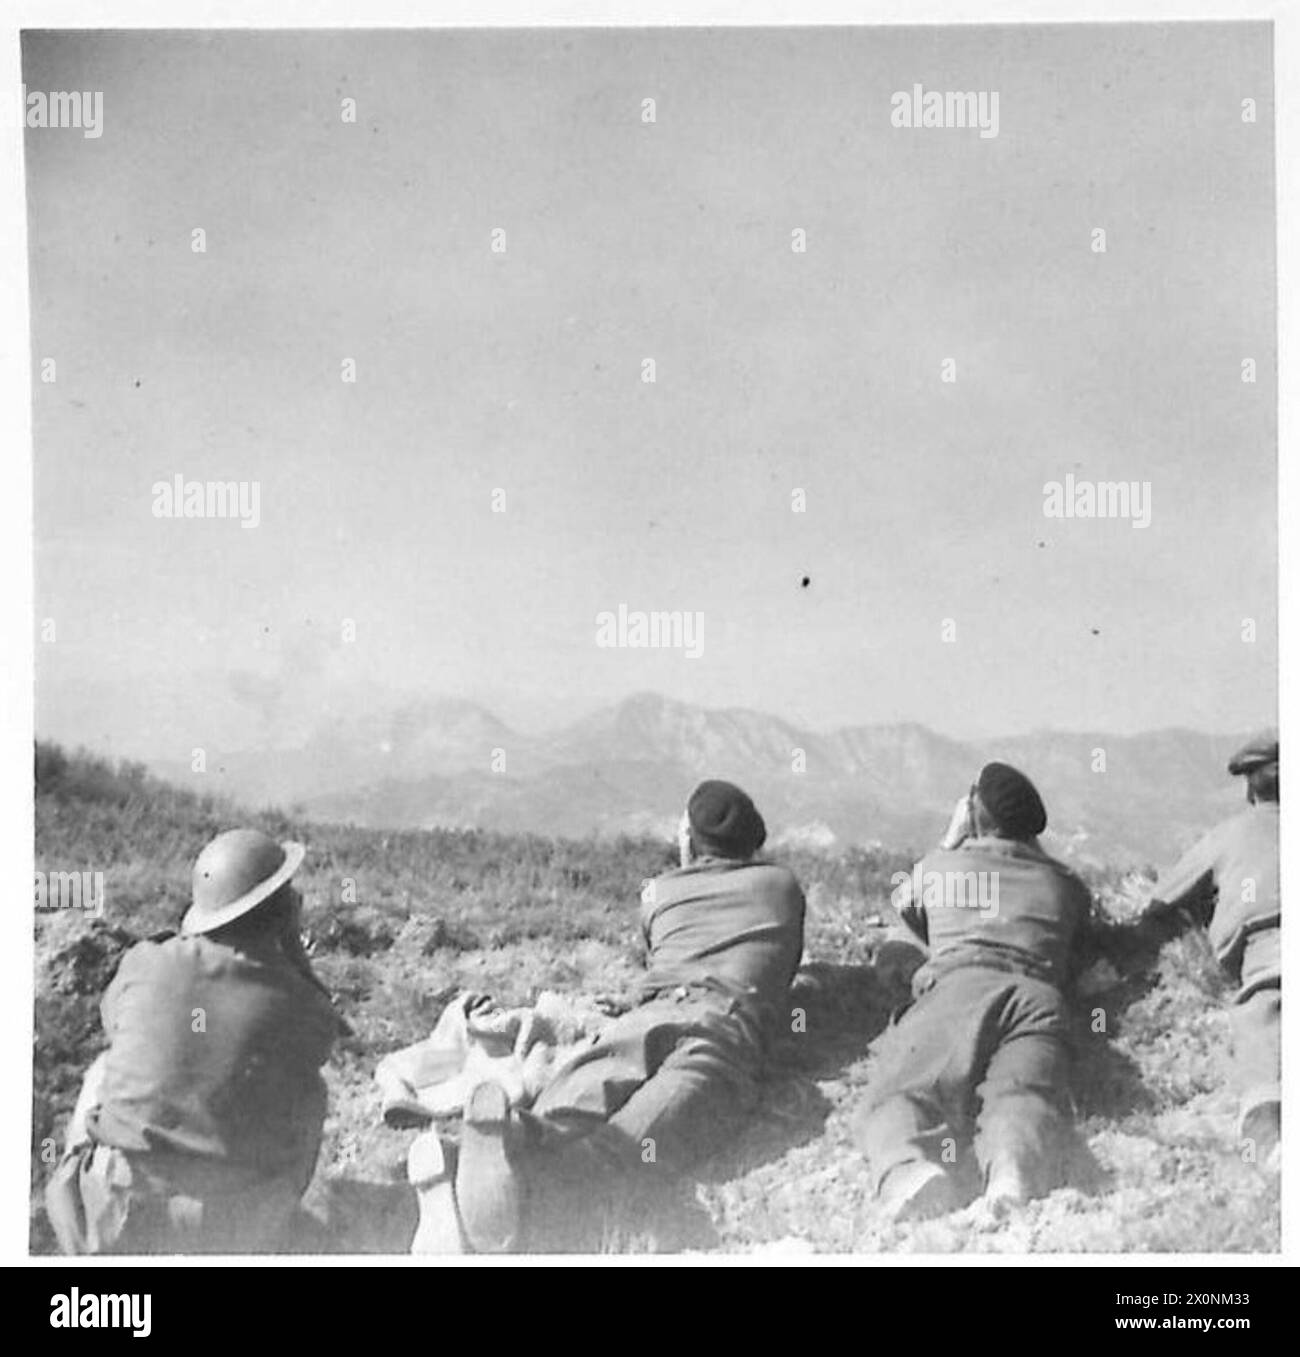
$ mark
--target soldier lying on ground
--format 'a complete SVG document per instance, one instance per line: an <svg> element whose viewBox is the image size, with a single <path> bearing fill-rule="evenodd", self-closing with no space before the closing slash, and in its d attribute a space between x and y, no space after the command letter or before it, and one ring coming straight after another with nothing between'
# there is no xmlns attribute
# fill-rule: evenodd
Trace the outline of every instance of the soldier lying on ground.
<svg viewBox="0 0 1300 1357"><path fill-rule="evenodd" d="M476 1251L507 1251L519 1243L528 1180L554 1172L591 1181L613 1174L676 1175L717 1149L753 1109L769 1031L783 1009L803 948L804 897L791 871L755 858L766 837L765 824L747 794L729 783L707 780L692 792L679 834L681 866L648 883L642 895L641 924L648 950L648 971L640 986L640 1003L559 1066L528 1109L511 1108L505 1088L487 1080L468 1092L453 1188L449 1151L432 1132L413 1147L409 1169L422 1203L417 1248L456 1250L463 1240Z"/></svg>
<svg viewBox="0 0 1300 1357"><path fill-rule="evenodd" d="M1046 826L1046 812L1036 789L1023 774L1003 763L989 763L964 799L940 847L899 883L894 903L904 921L929 948L928 958L913 977L914 1004L880 1042L869 1088L854 1118L855 1140L870 1160L879 1201L892 1220L928 1219L961 1205L953 1170L967 1144L973 1148L990 1201L1023 1201L1051 1190L1063 1178L1071 1123L1068 1086L1069 1030L1066 991L1081 966L1091 903L1088 888L1071 870L1045 853L1036 839Z"/></svg>
<svg viewBox="0 0 1300 1357"><path fill-rule="evenodd" d="M272 1251L283 1247L316 1165L326 1108L326 1089L319 1071L343 1026L303 952L298 932L302 898L289 882L305 855L300 844L278 844L260 831L241 829L218 835L200 854L194 866L192 905L182 920L180 935L162 934L129 949L101 1003L109 1047L90 1069L68 1132L68 1150L46 1189L47 1210L62 1251L69 1254Z"/></svg>
<svg viewBox="0 0 1300 1357"><path fill-rule="evenodd" d="M1206 833L1169 872L1161 872L1146 919L1169 937L1189 927L1205 927L1220 965L1237 990L1230 1012L1233 1037L1232 1079L1239 1097L1238 1139L1257 1166L1276 1171L1280 1160L1280 1021L1279 748L1276 734L1269 730L1248 742L1228 763L1228 773L1245 777L1248 807Z"/></svg>

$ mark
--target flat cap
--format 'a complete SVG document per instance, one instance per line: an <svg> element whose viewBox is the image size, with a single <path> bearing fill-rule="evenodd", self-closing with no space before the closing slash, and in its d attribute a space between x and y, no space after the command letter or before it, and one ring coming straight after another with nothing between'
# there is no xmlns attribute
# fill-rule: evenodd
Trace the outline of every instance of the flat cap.
<svg viewBox="0 0 1300 1357"><path fill-rule="evenodd" d="M1277 732L1272 729L1267 729L1252 736L1232 757L1227 765L1229 773L1235 776L1245 774L1259 768L1279 763L1279 748Z"/></svg>

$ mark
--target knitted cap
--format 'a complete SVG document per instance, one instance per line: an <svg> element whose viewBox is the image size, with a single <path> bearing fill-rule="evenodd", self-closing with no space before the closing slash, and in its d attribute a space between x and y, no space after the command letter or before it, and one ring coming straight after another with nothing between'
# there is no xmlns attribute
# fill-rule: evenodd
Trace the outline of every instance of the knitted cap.
<svg viewBox="0 0 1300 1357"><path fill-rule="evenodd" d="M730 858L747 858L757 851L766 839L766 828L764 822L749 796L734 784L718 780L707 780L696 786L687 804L687 813L693 839L698 850L705 854Z"/></svg>
<svg viewBox="0 0 1300 1357"><path fill-rule="evenodd" d="M1001 831L1010 837L1025 838L1036 836L1045 829L1047 822L1045 807L1034 785L1023 773L1005 763L991 762L982 769L976 785L980 800Z"/></svg>

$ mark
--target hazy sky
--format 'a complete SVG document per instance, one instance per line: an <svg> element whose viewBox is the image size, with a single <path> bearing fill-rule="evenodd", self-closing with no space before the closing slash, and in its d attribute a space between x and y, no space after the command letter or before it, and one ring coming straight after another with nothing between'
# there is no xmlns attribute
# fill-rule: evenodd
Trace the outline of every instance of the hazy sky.
<svg viewBox="0 0 1300 1357"><path fill-rule="evenodd" d="M945 29L28 36L27 90L103 90L103 136L43 128L26 133L32 288L38 618L54 618L57 640L37 646L38 731L160 757L211 738L257 742L268 712L291 733L347 694L382 689L468 696L529 727L647 688L706 705L752 705L815 727L912 719L962 737L1051 726L1126 731L1176 724L1235 731L1270 719L1275 701L1275 382L1271 49L1266 25ZM596 613L619 608L703 612L704 653L596 648ZM1044 518L1044 484L1066 477L1151 483L1151 523ZM151 486L175 478L258 482L261 522L157 519ZM1000 132L890 126L891 94L923 88L998 92Z"/></svg>

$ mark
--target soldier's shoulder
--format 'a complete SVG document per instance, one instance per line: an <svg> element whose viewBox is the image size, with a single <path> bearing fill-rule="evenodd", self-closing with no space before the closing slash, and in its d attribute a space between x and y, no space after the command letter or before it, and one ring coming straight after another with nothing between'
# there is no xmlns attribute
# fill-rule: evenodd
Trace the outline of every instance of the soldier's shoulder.
<svg viewBox="0 0 1300 1357"><path fill-rule="evenodd" d="M1057 874L1079 889L1090 893L1090 889L1082 874L1079 864L1051 854L1044 852L1043 858Z"/></svg>
<svg viewBox="0 0 1300 1357"><path fill-rule="evenodd" d="M771 890L790 897L803 897L802 887L794 871L785 864L766 859L756 859L745 866L752 871L755 879Z"/></svg>
<svg viewBox="0 0 1300 1357"><path fill-rule="evenodd" d="M776 879L788 880L793 881L797 880L793 869L783 862L765 856L751 859L738 865L741 870L747 870Z"/></svg>
<svg viewBox="0 0 1300 1357"><path fill-rule="evenodd" d="M1051 872L1069 888L1090 898L1091 890L1081 873L1080 866L1077 862L1071 862L1050 852L1039 842L1035 841L1028 856L1029 861L1035 861L1043 868Z"/></svg>
<svg viewBox="0 0 1300 1357"><path fill-rule="evenodd" d="M968 871L986 867L994 869L1020 853L1013 841L991 837L969 837L952 846L937 845L927 850L915 865L912 871L923 876L931 872Z"/></svg>
<svg viewBox="0 0 1300 1357"><path fill-rule="evenodd" d="M137 940L125 948L124 957L132 957L141 960L158 958L176 950L176 944L179 939L173 930L161 930Z"/></svg>
<svg viewBox="0 0 1300 1357"><path fill-rule="evenodd" d="M210 978L247 968L249 963L235 948L202 934L189 934L167 930L137 945L143 953L142 962L153 970L166 973L189 973Z"/></svg>
<svg viewBox="0 0 1300 1357"><path fill-rule="evenodd" d="M186 953L183 945L186 940L169 930L164 930L132 943L122 952L116 973L117 978L127 980L148 979L185 964Z"/></svg>
<svg viewBox="0 0 1300 1357"><path fill-rule="evenodd" d="M1068 864L1061 863L1061 869L1072 890L1078 895L1090 902L1093 896L1092 888L1079 870Z"/></svg>
<svg viewBox="0 0 1300 1357"><path fill-rule="evenodd" d="M689 869L679 868L672 868L655 876L642 879L639 896L642 906L653 907L673 897L679 891L679 884L689 876Z"/></svg>

